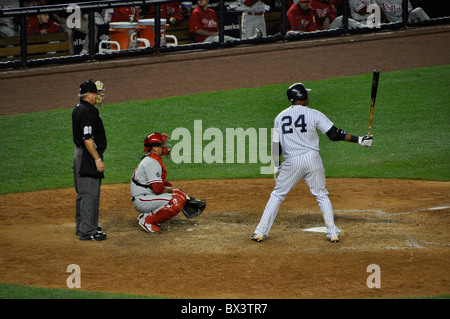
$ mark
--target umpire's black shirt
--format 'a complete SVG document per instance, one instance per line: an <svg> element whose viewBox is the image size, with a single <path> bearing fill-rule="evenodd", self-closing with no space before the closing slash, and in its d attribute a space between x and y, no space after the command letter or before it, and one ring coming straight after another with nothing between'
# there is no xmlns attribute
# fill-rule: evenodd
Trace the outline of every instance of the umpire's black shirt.
<svg viewBox="0 0 450 319"><path fill-rule="evenodd" d="M102 151L106 149L107 145L107 141L103 123L97 108L85 100L81 100L77 106L74 109L72 113L72 118L73 140L75 145L79 147L84 147L84 140L91 138L94 140L97 150Z"/></svg>

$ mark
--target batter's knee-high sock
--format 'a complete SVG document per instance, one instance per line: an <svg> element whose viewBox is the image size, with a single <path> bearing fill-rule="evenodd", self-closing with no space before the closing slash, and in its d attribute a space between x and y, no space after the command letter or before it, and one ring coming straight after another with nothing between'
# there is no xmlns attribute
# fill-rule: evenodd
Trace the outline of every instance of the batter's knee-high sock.
<svg viewBox="0 0 450 319"><path fill-rule="evenodd" d="M278 213L279 208L283 200L276 196L272 195L267 203L264 211L260 221L255 231L255 233L260 235L267 236L269 232Z"/></svg>
<svg viewBox="0 0 450 319"><path fill-rule="evenodd" d="M334 216L333 211L323 211L322 213L325 224L327 228L335 228L334 220Z"/></svg>

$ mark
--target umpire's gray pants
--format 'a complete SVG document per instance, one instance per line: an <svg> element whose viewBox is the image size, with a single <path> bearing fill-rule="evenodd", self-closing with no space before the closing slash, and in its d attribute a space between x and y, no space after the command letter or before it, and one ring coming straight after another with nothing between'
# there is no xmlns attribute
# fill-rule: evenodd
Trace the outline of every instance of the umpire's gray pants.
<svg viewBox="0 0 450 319"><path fill-rule="evenodd" d="M83 148L76 147L74 153L74 159L73 172L75 189L77 193L76 204L76 215L75 219L76 223L76 234L79 234L79 238L82 240L89 238L89 236L95 235L98 230L99 208L100 193L101 179L88 177L80 177L78 173L80 169L83 152Z"/></svg>

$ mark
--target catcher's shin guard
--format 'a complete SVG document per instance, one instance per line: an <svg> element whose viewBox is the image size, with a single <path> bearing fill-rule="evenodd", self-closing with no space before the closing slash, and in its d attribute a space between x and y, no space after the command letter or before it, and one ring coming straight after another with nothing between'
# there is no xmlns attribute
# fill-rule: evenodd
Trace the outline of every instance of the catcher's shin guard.
<svg viewBox="0 0 450 319"><path fill-rule="evenodd" d="M151 224L156 224L161 223L176 216L183 208L186 201L186 196L183 192L178 190L174 190L172 194L172 198L167 205L155 212L150 214L145 218L145 222Z"/></svg>

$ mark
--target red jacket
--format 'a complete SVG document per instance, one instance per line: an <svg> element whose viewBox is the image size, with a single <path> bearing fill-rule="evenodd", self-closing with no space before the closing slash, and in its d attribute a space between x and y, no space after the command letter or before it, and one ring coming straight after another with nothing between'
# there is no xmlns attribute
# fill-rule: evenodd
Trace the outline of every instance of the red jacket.
<svg viewBox="0 0 450 319"><path fill-rule="evenodd" d="M313 8L317 25L317 29L322 30L323 28L323 23L326 18L330 18L329 19L330 24L337 16L337 11L336 9L330 1L326 2L325 0L311 0L311 2L310 6Z"/></svg>
<svg viewBox="0 0 450 319"><path fill-rule="evenodd" d="M308 32L312 31L316 31L317 27L313 9L311 7L306 11L302 10L299 4L293 4L287 12L287 16L290 26L291 30Z"/></svg>
<svg viewBox="0 0 450 319"><path fill-rule="evenodd" d="M113 14L111 18L111 22L129 22L130 17L129 16L134 14L134 18L132 22L137 22L140 16L140 9L137 7L117 7L119 8L114 8Z"/></svg>
<svg viewBox="0 0 450 319"><path fill-rule="evenodd" d="M212 32L219 32L219 24L217 16L214 10L209 8L206 11L197 6L192 12L190 16L190 32L196 43L197 42L203 42L207 37L196 34L196 31L203 29Z"/></svg>
<svg viewBox="0 0 450 319"><path fill-rule="evenodd" d="M54 33L61 32L62 30L60 26L54 22L50 20L49 21L48 23L44 24L40 24L38 20L37 16L32 16L28 18L27 23L27 33L28 35L41 34L42 29L43 30L47 30L47 33Z"/></svg>
<svg viewBox="0 0 450 319"><path fill-rule="evenodd" d="M174 2L170 3L164 3L160 5L161 15L161 19L166 19L168 24L169 22L169 18L173 17L176 19L176 23L177 23L182 20L183 20L182 10L180 4L180 2ZM146 18L154 18L155 13L155 6L150 6L148 13L144 14Z"/></svg>

